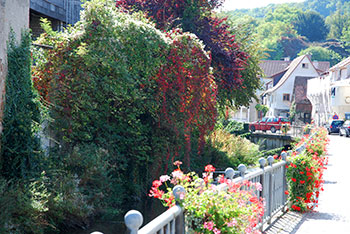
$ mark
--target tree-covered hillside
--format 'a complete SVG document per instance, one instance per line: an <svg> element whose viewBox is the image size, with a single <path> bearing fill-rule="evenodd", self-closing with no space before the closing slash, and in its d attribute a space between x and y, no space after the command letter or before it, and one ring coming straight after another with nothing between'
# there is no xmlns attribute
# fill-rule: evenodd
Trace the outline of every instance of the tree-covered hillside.
<svg viewBox="0 0 350 234"><path fill-rule="evenodd" d="M308 53L315 55L314 59L320 59L330 61L332 66L342 59L350 56L350 0L306 0L305 2L299 3L277 4L271 4L265 7L252 9L243 9L221 13L227 15L232 21L247 22L251 25L255 33L255 37L262 47L266 51L267 59L274 59L278 60L288 56L292 59L301 54Z"/></svg>

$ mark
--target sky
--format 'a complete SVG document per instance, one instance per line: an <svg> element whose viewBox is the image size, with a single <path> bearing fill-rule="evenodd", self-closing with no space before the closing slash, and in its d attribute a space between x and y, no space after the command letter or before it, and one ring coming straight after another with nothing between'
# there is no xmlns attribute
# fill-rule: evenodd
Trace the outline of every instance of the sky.
<svg viewBox="0 0 350 234"><path fill-rule="evenodd" d="M226 11L238 9L247 8L254 8L266 6L269 4L273 3L277 4L281 3L300 2L306 1L304 0L225 0L224 7L223 5L223 10Z"/></svg>

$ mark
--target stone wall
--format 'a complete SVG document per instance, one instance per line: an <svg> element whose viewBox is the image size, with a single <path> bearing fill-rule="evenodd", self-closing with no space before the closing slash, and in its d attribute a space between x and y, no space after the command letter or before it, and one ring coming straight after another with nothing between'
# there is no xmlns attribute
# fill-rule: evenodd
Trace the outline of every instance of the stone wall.
<svg viewBox="0 0 350 234"><path fill-rule="evenodd" d="M293 137L289 136L280 135L274 134L269 134L253 133L250 137L250 141L254 142L252 143L260 144L261 147L260 150L269 150L282 147L290 146L294 141Z"/></svg>
<svg viewBox="0 0 350 234"><path fill-rule="evenodd" d="M29 27L29 0L0 0L0 122L2 122L3 109L5 89L5 81L7 73L7 42L9 37L9 33L11 28L13 29L16 35L17 40L21 39L20 38L22 29L25 29ZM0 124L0 133L2 130L2 125Z"/></svg>

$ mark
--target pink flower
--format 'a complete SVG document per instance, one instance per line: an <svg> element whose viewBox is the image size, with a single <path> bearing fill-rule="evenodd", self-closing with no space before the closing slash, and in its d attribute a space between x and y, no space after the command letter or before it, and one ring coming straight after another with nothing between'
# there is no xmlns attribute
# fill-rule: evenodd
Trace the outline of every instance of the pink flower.
<svg viewBox="0 0 350 234"><path fill-rule="evenodd" d="M213 230L214 234L221 234L221 231L219 229L215 228Z"/></svg>
<svg viewBox="0 0 350 234"><path fill-rule="evenodd" d="M162 175L161 177L160 175L160 180L161 182L165 182L171 179L170 178L168 175Z"/></svg>
<svg viewBox="0 0 350 234"><path fill-rule="evenodd" d="M256 183L255 184L256 188L258 191L262 191L262 185L258 182Z"/></svg>
<svg viewBox="0 0 350 234"><path fill-rule="evenodd" d="M211 231L212 230L213 230L214 225L213 221L208 221L210 222L204 222L204 228L205 228Z"/></svg>
<svg viewBox="0 0 350 234"><path fill-rule="evenodd" d="M234 227L237 223L237 222L234 217L230 222L227 223L227 226L230 227Z"/></svg>
<svg viewBox="0 0 350 234"><path fill-rule="evenodd" d="M177 169L178 170L174 170L172 173L172 176L175 178L179 178L179 179L183 176L183 172L181 170Z"/></svg>

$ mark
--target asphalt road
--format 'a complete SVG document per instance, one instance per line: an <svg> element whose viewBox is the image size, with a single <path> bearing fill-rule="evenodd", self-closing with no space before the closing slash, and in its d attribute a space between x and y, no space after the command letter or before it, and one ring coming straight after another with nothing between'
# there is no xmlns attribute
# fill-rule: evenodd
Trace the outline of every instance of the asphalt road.
<svg viewBox="0 0 350 234"><path fill-rule="evenodd" d="M337 135L329 135L330 143L328 149L329 163L323 177L325 181L324 190L320 195L318 209L317 207L313 213L300 214L295 212L289 212L275 221L274 225L265 232L267 234L288 234L286 233L296 234L350 234L350 138L341 137Z"/></svg>

